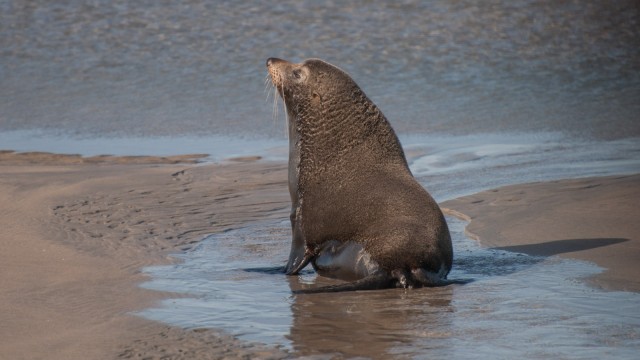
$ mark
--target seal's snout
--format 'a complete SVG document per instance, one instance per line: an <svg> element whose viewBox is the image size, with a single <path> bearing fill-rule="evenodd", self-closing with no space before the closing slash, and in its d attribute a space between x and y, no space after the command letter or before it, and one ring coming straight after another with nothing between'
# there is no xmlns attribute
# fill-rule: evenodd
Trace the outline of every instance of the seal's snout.
<svg viewBox="0 0 640 360"><path fill-rule="evenodd" d="M286 63L285 61L277 58L268 58L266 62L266 66L270 75L272 83L280 90L282 86L282 78L280 72L281 70L278 64Z"/></svg>
<svg viewBox="0 0 640 360"><path fill-rule="evenodd" d="M266 62L266 66L269 67L279 62L284 62L284 60L276 58L268 58Z"/></svg>

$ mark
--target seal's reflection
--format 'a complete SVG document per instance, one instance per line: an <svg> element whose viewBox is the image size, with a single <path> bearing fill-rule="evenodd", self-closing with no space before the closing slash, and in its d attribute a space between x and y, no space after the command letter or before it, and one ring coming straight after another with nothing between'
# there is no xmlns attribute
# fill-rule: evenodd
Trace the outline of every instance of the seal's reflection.
<svg viewBox="0 0 640 360"><path fill-rule="evenodd" d="M429 339L438 339L438 346L442 346L442 339L452 336L451 326L454 310L451 302L456 286L415 289L408 290L398 289L336 293L305 294L295 295L291 304L292 324L288 337L294 350L300 355L331 354L341 357L361 356L371 358L381 358L411 356L416 356L416 349L415 342L429 342ZM302 285L299 277L288 277L291 290L299 289ZM331 284L332 280L320 277L316 277L316 286Z"/></svg>

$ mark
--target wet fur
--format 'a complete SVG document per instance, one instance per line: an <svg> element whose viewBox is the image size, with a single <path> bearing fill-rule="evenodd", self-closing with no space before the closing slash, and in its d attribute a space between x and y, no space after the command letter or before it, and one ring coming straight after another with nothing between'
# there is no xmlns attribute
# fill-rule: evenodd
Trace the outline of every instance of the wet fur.
<svg viewBox="0 0 640 360"><path fill-rule="evenodd" d="M383 114L345 72L323 60L311 59L298 65L277 59L269 59L267 66L276 91L284 101L288 117L288 127L290 146L289 171L289 186L292 203L291 219L293 236L290 256L286 268L286 274L295 275L310 263L320 275L333 275L315 263L327 242L355 242L365 249L377 266L375 270L352 283L314 289L305 289L300 292L328 292L403 287L439 286L448 284L446 277L451 268L453 253L448 227L436 202L412 176L397 136Z"/></svg>

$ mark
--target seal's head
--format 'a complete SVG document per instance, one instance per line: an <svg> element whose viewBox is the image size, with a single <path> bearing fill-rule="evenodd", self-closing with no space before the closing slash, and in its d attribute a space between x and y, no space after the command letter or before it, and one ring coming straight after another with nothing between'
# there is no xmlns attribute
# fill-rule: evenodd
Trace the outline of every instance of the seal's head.
<svg viewBox="0 0 640 360"><path fill-rule="evenodd" d="M280 96L284 100L289 122L290 139L303 139L307 146L314 144L320 146L304 156L325 157L339 156L341 152L349 151L363 142L371 141L376 153L394 153L393 157L402 165L406 165L403 152L395 134L382 113L367 97L352 78L344 71L329 63L319 59L310 59L298 64L275 58L269 58L266 63L272 82ZM373 134L377 136L376 140L366 140Z"/></svg>
<svg viewBox="0 0 640 360"><path fill-rule="evenodd" d="M319 59L309 59L297 64L276 58L269 58L266 63L272 82L287 106L288 110L297 115L300 109L310 107L318 109L329 101L361 93L360 89L347 73L335 66ZM306 105L301 108L301 104Z"/></svg>

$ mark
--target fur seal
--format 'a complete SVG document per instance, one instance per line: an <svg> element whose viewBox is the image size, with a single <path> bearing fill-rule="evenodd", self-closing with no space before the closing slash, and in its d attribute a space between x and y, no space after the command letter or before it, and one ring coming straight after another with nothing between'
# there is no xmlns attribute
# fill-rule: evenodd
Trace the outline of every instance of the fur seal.
<svg viewBox="0 0 640 360"><path fill-rule="evenodd" d="M448 226L437 203L415 179L410 171L401 145L394 131L383 114L347 73L335 66L319 59L310 59L298 64L275 58L269 58L266 63L272 83L283 100L287 111L290 150L288 180L292 206L290 217L292 228L292 241L290 255L285 270L287 275L295 275L310 263L319 275L351 281L340 285L298 290L302 293L381 289L395 287L405 288L451 284L446 278L452 266L453 252Z"/></svg>

